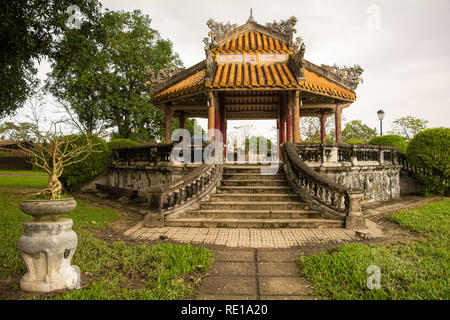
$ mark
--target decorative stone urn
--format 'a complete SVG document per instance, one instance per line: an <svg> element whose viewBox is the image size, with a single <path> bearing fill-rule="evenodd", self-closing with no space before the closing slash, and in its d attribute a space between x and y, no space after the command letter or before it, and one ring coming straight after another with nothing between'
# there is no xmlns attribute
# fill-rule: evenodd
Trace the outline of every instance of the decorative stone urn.
<svg viewBox="0 0 450 320"><path fill-rule="evenodd" d="M56 219L59 215L73 211L76 207L77 203L73 198L65 198L67 199L43 200L26 200L22 201L20 205L20 209L25 213L34 217L35 221L39 221L43 216L52 216L53 219Z"/></svg>
<svg viewBox="0 0 450 320"><path fill-rule="evenodd" d="M19 240L19 251L27 267L27 271L20 281L20 286L22 290L32 292L48 292L65 289L75 289L80 288L80 269L76 266L71 266L71 261L76 249L78 241L76 233L72 230L73 222L71 219L63 218L56 218L58 215L72 211L76 206L76 201L71 198L70 199L52 200L26 200L21 203L20 207L23 212L34 217L35 221L27 221L23 223L24 233ZM40 219L44 216L52 216L52 219Z"/></svg>

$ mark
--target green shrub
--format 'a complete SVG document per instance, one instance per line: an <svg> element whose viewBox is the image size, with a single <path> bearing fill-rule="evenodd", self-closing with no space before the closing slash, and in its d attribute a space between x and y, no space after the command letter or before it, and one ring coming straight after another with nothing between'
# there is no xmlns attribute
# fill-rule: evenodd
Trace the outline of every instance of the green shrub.
<svg viewBox="0 0 450 320"><path fill-rule="evenodd" d="M407 144L404 139L403 137L396 135L384 135L386 136L382 136L376 137L370 140L368 144L372 145L387 146L392 146L397 147L399 152L406 154L407 150Z"/></svg>
<svg viewBox="0 0 450 320"><path fill-rule="evenodd" d="M94 151L84 160L64 168L63 173L60 180L66 190L70 192L76 192L80 190L83 185L90 181L96 176L104 171L109 163L110 155L110 151L105 141L95 136L91 136L92 143L96 144L93 148ZM81 136L74 142L73 147L75 148L86 143L86 137Z"/></svg>
<svg viewBox="0 0 450 320"><path fill-rule="evenodd" d="M352 138L347 139L345 142L345 143L350 144L366 144L366 142L362 139L352 137Z"/></svg>
<svg viewBox="0 0 450 320"><path fill-rule="evenodd" d="M425 184L425 192L430 193L436 193L442 195L449 193L450 159L450 128L444 128L442 127L425 130L416 134L409 144L407 150L407 156L412 165L425 171L422 173L418 174L419 179Z"/></svg>
<svg viewBox="0 0 450 320"><path fill-rule="evenodd" d="M132 147L138 146L138 143L129 139L114 139L107 143L109 149L117 148Z"/></svg>

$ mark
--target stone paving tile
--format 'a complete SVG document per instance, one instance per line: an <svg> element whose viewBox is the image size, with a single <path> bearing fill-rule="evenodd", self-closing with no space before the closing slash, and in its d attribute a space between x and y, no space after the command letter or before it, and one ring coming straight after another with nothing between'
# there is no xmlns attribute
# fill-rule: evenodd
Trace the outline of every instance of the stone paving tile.
<svg viewBox="0 0 450 320"><path fill-rule="evenodd" d="M250 276L256 276L256 268L254 262L225 262L219 261L214 263L208 273L212 275L229 275Z"/></svg>
<svg viewBox="0 0 450 320"><path fill-rule="evenodd" d="M234 295L199 295L194 299L199 300L257 300L257 296Z"/></svg>
<svg viewBox="0 0 450 320"><path fill-rule="evenodd" d="M298 277L294 277L259 277L259 291L262 296L281 295L300 295L311 294L312 290L306 280Z"/></svg>
<svg viewBox="0 0 450 320"><path fill-rule="evenodd" d="M257 255L257 261L260 262L290 262L294 261L297 257L298 253L294 250L258 250Z"/></svg>
<svg viewBox="0 0 450 320"><path fill-rule="evenodd" d="M200 295L234 295L257 296L257 286L256 277L234 276L216 276L208 275L203 278L200 290Z"/></svg>
<svg viewBox="0 0 450 320"><path fill-rule="evenodd" d="M289 295L285 296L281 295L276 296L278 295L266 296L264 295L260 297L260 300L318 300L318 298L313 296L303 295Z"/></svg>
<svg viewBox="0 0 450 320"><path fill-rule="evenodd" d="M258 276L290 276L298 273L298 265L294 262L258 262L257 265L258 272Z"/></svg>
<svg viewBox="0 0 450 320"><path fill-rule="evenodd" d="M243 261L252 262L254 259L254 251L252 250L241 250L237 249L235 250L217 250L215 253L216 257L216 261Z"/></svg>

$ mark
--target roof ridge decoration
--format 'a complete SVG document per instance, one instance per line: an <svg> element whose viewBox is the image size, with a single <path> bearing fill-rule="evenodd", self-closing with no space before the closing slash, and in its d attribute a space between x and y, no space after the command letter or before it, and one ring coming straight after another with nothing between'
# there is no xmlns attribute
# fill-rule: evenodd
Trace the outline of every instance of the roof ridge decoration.
<svg viewBox="0 0 450 320"><path fill-rule="evenodd" d="M291 37L292 39L293 34L297 32L294 28L294 27L298 21L297 17L291 16L289 19L278 22L274 20L273 23L266 23L266 27L270 30L274 32L280 33Z"/></svg>
<svg viewBox="0 0 450 320"><path fill-rule="evenodd" d="M186 68L178 68L175 66L170 66L169 68L160 70L151 70L147 73L148 77L147 83L152 86L151 87L151 91L155 92L159 90L160 89L160 85L169 80L173 78Z"/></svg>
<svg viewBox="0 0 450 320"><path fill-rule="evenodd" d="M361 76L364 71L364 70L360 65L356 64L352 67L345 66L337 66L339 65L335 64L332 66L322 64L321 67L336 75L342 79L345 79L349 81L355 85L359 85L359 84L364 82L362 77Z"/></svg>

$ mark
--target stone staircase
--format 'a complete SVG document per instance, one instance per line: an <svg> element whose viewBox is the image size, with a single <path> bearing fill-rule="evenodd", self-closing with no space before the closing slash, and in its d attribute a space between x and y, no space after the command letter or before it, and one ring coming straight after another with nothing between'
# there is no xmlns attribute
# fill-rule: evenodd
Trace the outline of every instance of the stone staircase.
<svg viewBox="0 0 450 320"><path fill-rule="evenodd" d="M209 199L205 199L201 201L199 209L185 212L182 217L165 219L165 226L204 227L258 228L339 228L343 226L342 221L337 220L325 219L320 211L311 209L308 204L300 201L298 195L293 193L281 168L276 175L261 175L261 165L224 165L223 178L215 193L210 195Z"/></svg>

